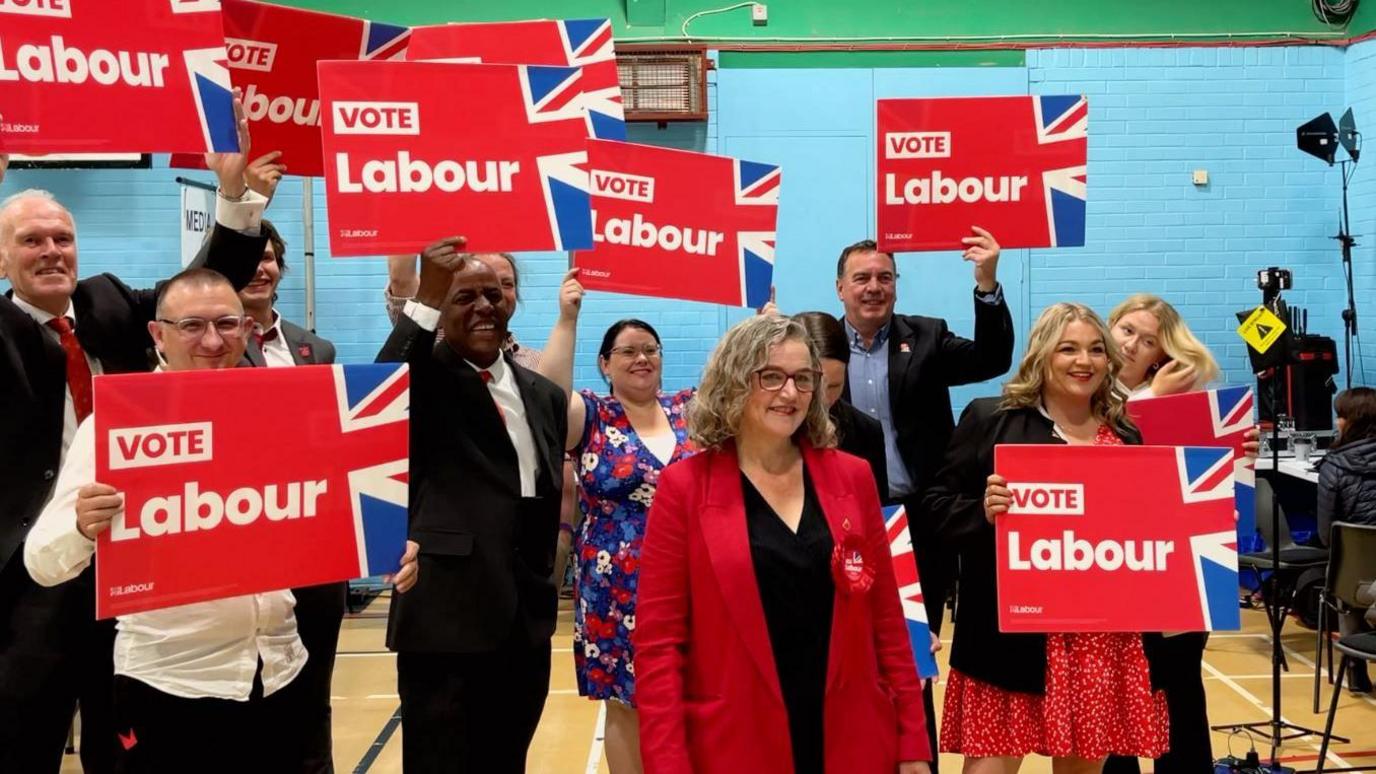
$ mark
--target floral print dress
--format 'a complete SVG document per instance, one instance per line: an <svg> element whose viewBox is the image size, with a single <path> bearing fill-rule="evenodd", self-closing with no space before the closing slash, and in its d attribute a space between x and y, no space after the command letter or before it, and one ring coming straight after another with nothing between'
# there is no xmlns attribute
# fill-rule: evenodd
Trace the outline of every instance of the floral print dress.
<svg viewBox="0 0 1376 774"><path fill-rule="evenodd" d="M583 434L575 451L582 523L575 539L576 568L573 651L580 694L596 700L614 699L634 707L634 671L631 636L635 626L635 600L640 556L647 516L664 463L647 448L631 424L620 401L613 396L601 397L585 389L580 394L587 410ZM674 394L660 393L659 400L676 440L669 464L692 454L683 411L695 392L689 389Z"/></svg>

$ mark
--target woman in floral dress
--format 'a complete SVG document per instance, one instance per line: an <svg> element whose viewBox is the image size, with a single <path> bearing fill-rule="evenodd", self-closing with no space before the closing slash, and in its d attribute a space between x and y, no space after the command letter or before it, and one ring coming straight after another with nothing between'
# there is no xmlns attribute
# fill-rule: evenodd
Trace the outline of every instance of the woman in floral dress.
<svg viewBox="0 0 1376 774"><path fill-rule="evenodd" d="M580 695L606 702L605 754L611 774L637 774L642 771L634 688L634 665L630 639L635 626L635 601L640 553L648 512L662 468L691 454L683 412L693 393L692 388L669 394L661 390L662 348L658 333L647 323L629 318L613 324L604 335L598 351L598 365L610 388L604 397L587 390L570 395L567 449L573 455L583 521L573 544L576 564L573 652ZM560 292L560 314L545 352L541 371L572 392L573 352L583 293L575 268L566 277Z"/></svg>

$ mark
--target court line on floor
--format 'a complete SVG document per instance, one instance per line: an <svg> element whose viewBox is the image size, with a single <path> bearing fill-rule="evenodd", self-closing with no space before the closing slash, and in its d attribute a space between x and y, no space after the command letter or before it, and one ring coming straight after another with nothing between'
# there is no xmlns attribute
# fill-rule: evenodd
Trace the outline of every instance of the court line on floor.
<svg viewBox="0 0 1376 774"><path fill-rule="evenodd" d="M400 725L401 721L401 712L399 705L392 716L384 725L370 747L365 753L353 771L353 774L366 774Z"/></svg>
<svg viewBox="0 0 1376 774"><path fill-rule="evenodd" d="M585 770L585 774L598 774L603 751L603 744L605 737L606 709L606 701L599 701L598 717L595 725L591 747L589 753Z"/></svg>
<svg viewBox="0 0 1376 774"><path fill-rule="evenodd" d="M1204 669L1264 713L1264 717L1258 720L1263 720L1271 715L1271 707L1241 686L1228 676L1213 666L1206 660L1202 660L1202 665ZM1330 750L1327 757L1337 766L1345 768L1350 765L1336 753ZM1316 751L1320 749L1320 743L1316 742L1307 743ZM1292 722L1282 714L1281 721L1288 723Z"/></svg>

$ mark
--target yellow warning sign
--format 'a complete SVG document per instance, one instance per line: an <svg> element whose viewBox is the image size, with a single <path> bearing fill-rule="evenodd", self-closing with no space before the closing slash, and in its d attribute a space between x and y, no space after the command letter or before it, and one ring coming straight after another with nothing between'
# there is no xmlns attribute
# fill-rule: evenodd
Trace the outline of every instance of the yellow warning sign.
<svg viewBox="0 0 1376 774"><path fill-rule="evenodd" d="M1258 352L1264 354L1280 337L1287 330L1287 326L1280 318L1264 306L1258 306L1247 318L1237 330L1238 335L1250 346Z"/></svg>

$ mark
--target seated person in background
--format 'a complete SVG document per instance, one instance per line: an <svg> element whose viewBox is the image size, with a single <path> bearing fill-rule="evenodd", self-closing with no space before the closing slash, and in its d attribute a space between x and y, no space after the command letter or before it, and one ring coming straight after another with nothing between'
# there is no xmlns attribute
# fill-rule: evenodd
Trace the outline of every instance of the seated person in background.
<svg viewBox="0 0 1376 774"><path fill-rule="evenodd" d="M1328 543L1333 522L1376 524L1376 389L1368 387L1354 387L1339 394L1335 401L1338 435L1337 440L1319 464L1318 507L1318 536L1324 544ZM1351 668L1349 686L1353 692L1370 693L1372 686L1365 662L1359 662ZM1339 620L1339 632L1344 635L1355 633L1363 627L1361 610L1342 614Z"/></svg>

